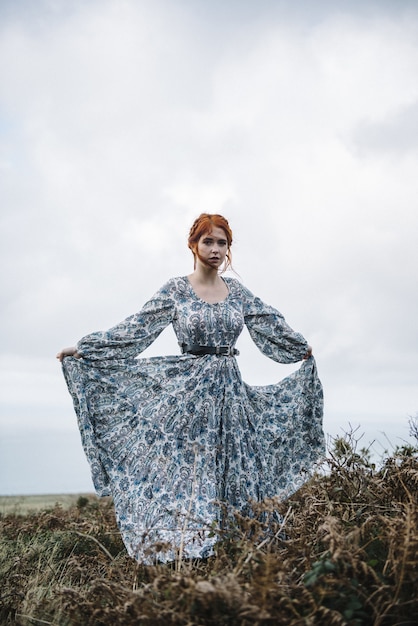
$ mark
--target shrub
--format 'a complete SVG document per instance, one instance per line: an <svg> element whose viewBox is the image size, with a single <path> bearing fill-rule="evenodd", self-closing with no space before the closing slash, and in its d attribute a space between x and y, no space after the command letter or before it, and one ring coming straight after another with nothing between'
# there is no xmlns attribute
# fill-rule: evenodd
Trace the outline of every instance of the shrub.
<svg viewBox="0 0 418 626"><path fill-rule="evenodd" d="M1 593L0 624L54 624L77 626L120 625L179 626L274 625L299 626L330 625L367 626L412 625L418 610L418 449L412 446L398 449L376 468L366 450L358 452L351 437L335 441L324 472L314 477L285 503L272 500L256 504L250 517L235 514L227 531L220 532L215 556L203 561L197 560L150 567L138 564L127 556L116 526L111 501L81 497L76 505L65 511L59 507L23 516L1 515L0 562Z"/></svg>

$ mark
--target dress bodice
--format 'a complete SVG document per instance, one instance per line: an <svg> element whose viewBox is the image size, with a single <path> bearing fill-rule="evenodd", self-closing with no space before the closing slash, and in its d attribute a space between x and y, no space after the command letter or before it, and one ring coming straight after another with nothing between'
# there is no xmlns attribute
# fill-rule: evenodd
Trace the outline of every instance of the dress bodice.
<svg viewBox="0 0 418 626"><path fill-rule="evenodd" d="M206 345L211 346L223 345L234 346L245 324L241 303L232 286L228 286L229 292L224 300L216 303L209 303L199 298L195 293L188 279L184 277L177 282L176 314L173 320L173 327L179 343Z"/></svg>

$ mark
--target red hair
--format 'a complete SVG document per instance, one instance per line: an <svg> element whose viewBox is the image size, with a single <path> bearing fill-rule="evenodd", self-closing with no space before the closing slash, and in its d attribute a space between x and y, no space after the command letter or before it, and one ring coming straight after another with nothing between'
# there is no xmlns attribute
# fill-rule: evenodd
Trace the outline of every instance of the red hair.
<svg viewBox="0 0 418 626"><path fill-rule="evenodd" d="M210 233L214 227L222 229L225 233L228 250L226 256L225 265L222 271L226 271L230 266L232 270L232 257L230 248L232 244L232 231L226 218L218 214L213 214L203 213L195 220L189 232L188 245L194 256L195 265L196 267L196 257L200 258L197 251L197 245L201 237Z"/></svg>

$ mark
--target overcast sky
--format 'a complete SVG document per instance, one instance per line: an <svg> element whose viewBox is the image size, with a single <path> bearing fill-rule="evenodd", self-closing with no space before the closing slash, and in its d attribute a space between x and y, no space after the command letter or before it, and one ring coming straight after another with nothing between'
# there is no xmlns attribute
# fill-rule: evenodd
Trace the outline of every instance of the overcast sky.
<svg viewBox="0 0 418 626"><path fill-rule="evenodd" d="M0 0L0 40L1 376L0 494L92 491L92 484L81 446L71 403L55 353L90 331L106 329L137 310L169 277L192 272L192 258L185 241L193 219L203 211L220 212L228 218L234 231L233 260L241 281L268 303L278 307L292 327L304 334L313 346L325 392L325 431L333 437L355 427L363 445L374 442L375 452L408 440L409 418L418 414L418 204L418 5L417 1L233 0ZM244 334L240 342L243 379L252 384L268 384L283 377L292 369L267 361ZM146 354L178 352L172 329L167 329Z"/></svg>

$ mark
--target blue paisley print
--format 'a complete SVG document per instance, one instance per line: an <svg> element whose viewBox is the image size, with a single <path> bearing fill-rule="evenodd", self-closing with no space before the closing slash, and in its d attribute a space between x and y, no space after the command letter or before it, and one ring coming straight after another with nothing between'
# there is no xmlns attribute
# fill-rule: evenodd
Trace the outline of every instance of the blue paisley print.
<svg viewBox="0 0 418 626"><path fill-rule="evenodd" d="M266 356L282 364L301 361L307 350L307 340L290 328L280 313L257 298L236 279L224 278L229 291L225 300L211 305L196 295L187 277L178 277L170 280L135 314L106 332L96 332L85 337L76 345L81 358L66 357L63 362L63 370L74 404L83 443L97 494L113 496L118 524L128 553L142 563L175 560L180 545L186 559L211 555L216 538L211 530L222 522L222 502L245 513L250 502L272 497L286 498L301 486L324 451L322 423L323 395L313 356L303 362L300 369L277 384L266 386L250 386L243 382L235 356L186 354L146 358L136 358L171 323L179 343L213 346L234 346L245 324L257 346Z"/></svg>

